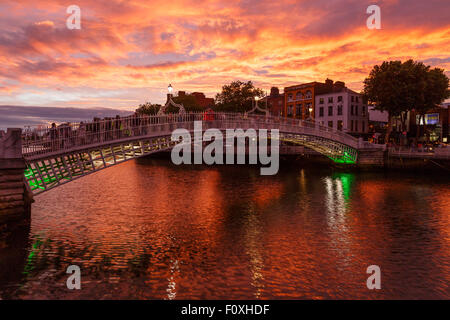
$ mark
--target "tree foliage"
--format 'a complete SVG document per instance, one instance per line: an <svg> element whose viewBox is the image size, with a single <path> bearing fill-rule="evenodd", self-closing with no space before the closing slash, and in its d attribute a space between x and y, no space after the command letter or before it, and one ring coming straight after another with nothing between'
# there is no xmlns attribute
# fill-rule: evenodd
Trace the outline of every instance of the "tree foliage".
<svg viewBox="0 0 450 320"><path fill-rule="evenodd" d="M182 95L180 96L172 97L173 102L177 104L182 104L187 112L194 112L203 111L203 109L197 102L194 96L190 95ZM137 114L156 115L162 106L163 105L157 104L152 104L151 102L147 102L143 104L140 104L136 111ZM167 113L179 113L179 108L169 105L165 111Z"/></svg>
<svg viewBox="0 0 450 320"><path fill-rule="evenodd" d="M426 79L426 83L423 102L423 105L416 105L415 107L418 112L423 114L440 104L446 99L450 97L449 82L449 78L445 74L443 69L435 68L428 71Z"/></svg>
<svg viewBox="0 0 450 320"><path fill-rule="evenodd" d="M264 93L262 89L256 88L251 81L243 82L238 80L231 83L222 87L222 92L217 94L215 99L216 103L215 109L219 111L234 112L242 112L251 110L254 104L254 97L263 97Z"/></svg>
<svg viewBox="0 0 450 320"><path fill-rule="evenodd" d="M141 104L139 106L135 111L137 114L142 115L156 115L161 107L161 105L159 104L153 104L149 102L145 102L147 103Z"/></svg>
<svg viewBox="0 0 450 320"><path fill-rule="evenodd" d="M420 62L409 60L404 62L396 61L383 62L380 66L374 66L368 77L364 81L364 94L369 102L376 104L376 109L388 112L390 117L400 117L404 128L406 120L406 115L408 111L414 110L422 115L442 102L449 97L449 89L448 91L449 80L441 69L436 68L432 69Z"/></svg>

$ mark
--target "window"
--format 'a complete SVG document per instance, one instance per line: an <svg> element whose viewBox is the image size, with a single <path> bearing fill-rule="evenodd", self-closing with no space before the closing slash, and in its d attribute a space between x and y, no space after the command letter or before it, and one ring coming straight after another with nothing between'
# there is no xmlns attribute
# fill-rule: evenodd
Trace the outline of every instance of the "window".
<svg viewBox="0 0 450 320"><path fill-rule="evenodd" d="M296 109L295 113L297 117L300 116L301 118L302 112L302 104L298 104L296 105Z"/></svg>
<svg viewBox="0 0 450 320"><path fill-rule="evenodd" d="M342 105L338 105L338 115L342 115L343 113L343 106Z"/></svg>
<svg viewBox="0 0 450 320"><path fill-rule="evenodd" d="M355 98L357 104L359 101L359 97L357 96Z"/></svg>
<svg viewBox="0 0 450 320"><path fill-rule="evenodd" d="M358 107L359 106L355 105L355 115L358 116Z"/></svg>
<svg viewBox="0 0 450 320"><path fill-rule="evenodd" d="M354 122L355 121L351 120L351 132L355 131L354 130Z"/></svg>
<svg viewBox="0 0 450 320"><path fill-rule="evenodd" d="M351 115L354 115L354 105L351 105Z"/></svg>
<svg viewBox="0 0 450 320"><path fill-rule="evenodd" d="M342 96L338 96L338 102L342 102L343 101L343 97Z"/></svg>
<svg viewBox="0 0 450 320"><path fill-rule="evenodd" d="M358 122L356 119L354 123L355 127L355 132L359 131L358 130Z"/></svg>
<svg viewBox="0 0 450 320"><path fill-rule="evenodd" d="M342 120L338 120L337 123L337 129L341 131L343 130L343 122Z"/></svg>
<svg viewBox="0 0 450 320"><path fill-rule="evenodd" d="M328 99L328 103L333 103L333 97L329 97Z"/></svg>
<svg viewBox="0 0 450 320"><path fill-rule="evenodd" d="M302 98L302 93L301 92L297 92L296 96L296 100L301 100Z"/></svg>
<svg viewBox="0 0 450 320"><path fill-rule="evenodd" d="M307 92L306 90L305 99L311 99L312 97L312 93L309 89Z"/></svg>
<svg viewBox="0 0 450 320"><path fill-rule="evenodd" d="M333 108L334 107L330 106L328 108L328 116L332 116L333 114Z"/></svg>
<svg viewBox="0 0 450 320"><path fill-rule="evenodd" d="M366 116L366 107L364 106L362 106L362 116Z"/></svg>
<svg viewBox="0 0 450 320"><path fill-rule="evenodd" d="M323 117L324 115L324 108L322 107L320 107L319 112L319 117Z"/></svg>
<svg viewBox="0 0 450 320"><path fill-rule="evenodd" d="M362 131L364 134L365 130L365 121L362 121Z"/></svg>
<svg viewBox="0 0 450 320"><path fill-rule="evenodd" d="M292 116L293 108L293 107L294 106L290 105L289 104L287 112L288 116Z"/></svg>
<svg viewBox="0 0 450 320"><path fill-rule="evenodd" d="M333 128L333 121L328 121L328 127Z"/></svg>
<svg viewBox="0 0 450 320"><path fill-rule="evenodd" d="M351 102L354 102L354 96L351 96Z"/></svg>
<svg viewBox="0 0 450 320"><path fill-rule="evenodd" d="M319 103L320 104L324 104L324 98L320 98Z"/></svg>

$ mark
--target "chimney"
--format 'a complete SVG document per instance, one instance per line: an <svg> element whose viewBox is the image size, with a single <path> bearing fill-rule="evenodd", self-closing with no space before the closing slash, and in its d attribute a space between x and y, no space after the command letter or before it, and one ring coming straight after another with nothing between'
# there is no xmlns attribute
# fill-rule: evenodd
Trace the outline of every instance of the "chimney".
<svg viewBox="0 0 450 320"><path fill-rule="evenodd" d="M277 96L279 95L279 91L278 87L272 87L270 92L270 96Z"/></svg>

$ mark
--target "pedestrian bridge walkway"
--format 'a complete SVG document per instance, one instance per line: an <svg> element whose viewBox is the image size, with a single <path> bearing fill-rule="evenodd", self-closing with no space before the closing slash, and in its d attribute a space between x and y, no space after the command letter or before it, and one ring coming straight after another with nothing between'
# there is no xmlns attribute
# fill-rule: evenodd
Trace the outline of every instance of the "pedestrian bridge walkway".
<svg viewBox="0 0 450 320"><path fill-rule="evenodd" d="M86 175L119 163L170 149L178 142L171 141L171 134L175 129L184 128L193 134L195 121L201 121L203 132L212 127L220 130L233 129L254 129L258 131L264 129L278 129L280 142L287 144L301 145L321 153L337 163L352 164L358 162L358 149L376 148L380 146L370 145L347 134L314 122L261 115L233 113L188 113L154 116L134 116L82 123L65 124L51 128L34 128L22 132L22 153L27 165L25 177L33 193L37 194Z"/></svg>

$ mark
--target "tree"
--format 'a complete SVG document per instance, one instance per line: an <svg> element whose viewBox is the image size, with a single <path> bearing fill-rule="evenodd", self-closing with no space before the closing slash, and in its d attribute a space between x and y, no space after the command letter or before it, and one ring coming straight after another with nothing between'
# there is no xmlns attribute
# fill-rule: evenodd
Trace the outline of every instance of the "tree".
<svg viewBox="0 0 450 320"><path fill-rule="evenodd" d="M246 82L242 82L238 80L232 82L228 85L224 85L222 88L222 92L217 94L215 99L216 103L215 109L218 111L235 112L243 112L251 110L253 106L253 101L255 97L263 97L264 93L262 89L256 88L251 81Z"/></svg>
<svg viewBox="0 0 450 320"><path fill-rule="evenodd" d="M445 75L444 70L439 68L429 69L431 67L427 67L427 72L425 76L425 83L423 95L423 100L419 103L414 106L414 109L419 117L419 123L417 128L416 137L418 139L420 135L420 130L421 126L420 124L424 119L426 113L440 104L446 99L450 97L449 82L449 78Z"/></svg>
<svg viewBox="0 0 450 320"><path fill-rule="evenodd" d="M389 112L389 123L393 117L400 117L403 131L406 127L407 113L413 109L418 110L429 110L430 106L441 102L445 99L445 95L440 88L440 93L433 93L428 91L434 91L434 86L428 82L435 78L439 80L435 87L445 86L442 77L438 75L438 71L431 72L427 66L420 62L409 60L405 62L397 61L382 62L381 66L374 66L368 77L364 81L364 94L368 101L375 104L377 110ZM392 129L389 125L386 140L388 143L390 133ZM448 88L448 78L447 80L447 90Z"/></svg>
<svg viewBox="0 0 450 320"><path fill-rule="evenodd" d="M141 104L139 105L138 109L135 110L136 113L140 115L156 115L161 107L161 105L157 104L152 104L149 102L145 102L147 103Z"/></svg>

